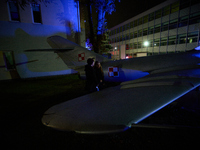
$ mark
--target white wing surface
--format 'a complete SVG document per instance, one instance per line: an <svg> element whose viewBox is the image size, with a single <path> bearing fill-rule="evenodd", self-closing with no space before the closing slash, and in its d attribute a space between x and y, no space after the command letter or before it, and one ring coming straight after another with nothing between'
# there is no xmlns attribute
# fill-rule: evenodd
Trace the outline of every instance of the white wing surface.
<svg viewBox="0 0 200 150"><path fill-rule="evenodd" d="M43 124L50 127L60 130L67 131L74 131L80 133L94 134L116 132L125 130L131 126L131 124L136 123L136 124L173 101L200 85L200 79L193 77L179 77L175 75L171 75L172 76L152 77L150 76L140 80L131 81L123 83L121 85L83 96L54 106L47 110L44 114L42 120Z"/></svg>

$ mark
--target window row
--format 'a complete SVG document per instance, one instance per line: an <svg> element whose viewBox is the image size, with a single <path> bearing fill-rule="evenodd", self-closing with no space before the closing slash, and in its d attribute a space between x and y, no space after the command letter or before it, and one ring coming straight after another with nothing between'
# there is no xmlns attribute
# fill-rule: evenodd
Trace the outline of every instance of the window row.
<svg viewBox="0 0 200 150"><path fill-rule="evenodd" d="M12 21L20 21L20 16L18 3L17 5L16 1L9 1L8 3L9 7L10 19ZM35 3L32 3L31 5L33 18L33 22L36 23L42 23L41 14L41 12L40 5Z"/></svg>
<svg viewBox="0 0 200 150"><path fill-rule="evenodd" d="M199 38L199 33L197 32L190 32L192 33L185 34L181 34L177 36L172 36L161 38L156 39L143 42L141 41L128 44L126 44L126 50L132 49L136 49L148 47L154 47L170 45L181 44L191 43L195 43L198 42Z"/></svg>
<svg viewBox="0 0 200 150"><path fill-rule="evenodd" d="M114 30L111 31L110 35L112 35L122 32L131 28L136 27L143 24L153 20L156 19L157 19L170 14L185 8L188 7L189 7L198 3L200 3L199 0L182 0L178 1L161 9L158 10L145 16L133 21L134 22L131 22Z"/></svg>
<svg viewBox="0 0 200 150"><path fill-rule="evenodd" d="M178 19L171 20L170 22L164 22L164 23L153 26L139 30L134 32L128 33L125 35L120 35L120 37L118 37L111 39L112 44L113 43L118 42L135 38L152 34L166 31L190 25L198 23L200 23L200 12L198 12L196 13L182 17L181 17Z"/></svg>

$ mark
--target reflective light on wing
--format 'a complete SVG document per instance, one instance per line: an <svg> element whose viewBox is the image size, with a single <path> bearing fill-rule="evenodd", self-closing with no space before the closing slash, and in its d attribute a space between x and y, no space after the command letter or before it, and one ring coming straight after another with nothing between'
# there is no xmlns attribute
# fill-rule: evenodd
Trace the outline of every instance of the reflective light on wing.
<svg viewBox="0 0 200 150"><path fill-rule="evenodd" d="M193 54L192 56L200 58L200 54Z"/></svg>
<svg viewBox="0 0 200 150"><path fill-rule="evenodd" d="M191 55L194 57L200 58L200 52L199 54L200 48L200 46L199 46L194 49L198 51L194 53ZM198 63L198 65L199 65L199 64Z"/></svg>
<svg viewBox="0 0 200 150"><path fill-rule="evenodd" d="M175 98L167 103L161 107L157 109L155 109L155 110L148 114L144 117L133 123L135 123L136 124L147 118L153 114L166 106L174 101L178 99L189 92L196 88L198 86L195 86L195 87L191 89L191 90L184 93Z"/></svg>
<svg viewBox="0 0 200 150"><path fill-rule="evenodd" d="M200 46L199 46L194 49L196 50L200 50Z"/></svg>
<svg viewBox="0 0 200 150"><path fill-rule="evenodd" d="M61 103L51 107L45 112L42 118L42 123L46 126L59 130L64 131L73 131L78 133L91 134L109 133L120 132L126 130L131 127L132 123L136 124L167 105L183 95L187 93L200 85L200 78L188 78L173 76L164 76L162 79L157 77L150 76L145 80L138 80L137 83L130 82L126 83L98 92L96 92L79 97L72 100ZM126 88L122 87L126 86Z"/></svg>

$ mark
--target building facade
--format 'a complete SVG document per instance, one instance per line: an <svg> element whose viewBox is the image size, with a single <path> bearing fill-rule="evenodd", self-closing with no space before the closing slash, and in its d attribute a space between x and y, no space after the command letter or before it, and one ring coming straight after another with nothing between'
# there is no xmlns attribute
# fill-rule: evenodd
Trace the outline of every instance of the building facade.
<svg viewBox="0 0 200 150"><path fill-rule="evenodd" d="M193 49L200 45L199 41L200 27L200 1L196 0L168 0L124 22L110 29L111 31L110 36L111 44L113 48L113 51L111 51L112 57L114 59L121 59L153 55L169 53L182 52Z"/></svg>
<svg viewBox="0 0 200 150"><path fill-rule="evenodd" d="M53 1L50 3L43 3L43 2L36 4L33 3L22 8L12 0L8 1L2 0L0 3L0 58L0 80L16 78L25 78L67 74L72 73L72 72L54 52L34 52L28 53L23 50L37 49L49 49L51 48L47 42L47 38L54 35L58 35L68 39L80 45L85 46L85 38L84 19L81 15L81 10L78 2L74 2L74 0L61 0Z"/></svg>

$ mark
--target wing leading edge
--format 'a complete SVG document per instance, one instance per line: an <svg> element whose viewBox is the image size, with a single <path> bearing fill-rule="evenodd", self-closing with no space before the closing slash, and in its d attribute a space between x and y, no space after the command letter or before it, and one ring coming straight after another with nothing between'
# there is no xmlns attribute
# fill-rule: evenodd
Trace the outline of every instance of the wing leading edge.
<svg viewBox="0 0 200 150"><path fill-rule="evenodd" d="M159 78L149 76L144 80L138 80L137 83L127 82L115 87L110 88L97 92L80 97L54 106L47 110L44 114L42 120L43 124L50 127L60 130L67 131L74 131L80 133L94 134L116 132L125 130L131 126L134 122L136 124L157 111L175 100L190 91L199 86L200 82L200 79L192 77L188 78L180 77L174 75L172 76L167 76Z"/></svg>

